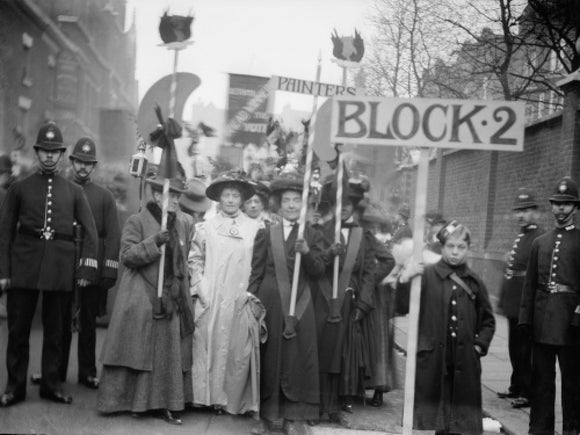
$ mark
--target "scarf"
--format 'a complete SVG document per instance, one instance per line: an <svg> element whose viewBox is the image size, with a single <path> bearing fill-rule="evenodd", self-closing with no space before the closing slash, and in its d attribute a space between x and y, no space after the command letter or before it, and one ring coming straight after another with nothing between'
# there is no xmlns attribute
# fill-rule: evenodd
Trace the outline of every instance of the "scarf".
<svg viewBox="0 0 580 435"><path fill-rule="evenodd" d="M180 317L181 335L183 337L193 334L194 322L193 314L188 305L189 289L187 284L188 280L188 276L186 270L186 262L180 246L176 222L176 213L168 212L167 227L169 234L169 240L166 245L165 254L163 288L161 302L161 306L154 309L154 318L159 319L163 318L170 319L175 312ZM161 224L162 216L162 209L154 202L148 202L147 205L148 210L159 224Z"/></svg>

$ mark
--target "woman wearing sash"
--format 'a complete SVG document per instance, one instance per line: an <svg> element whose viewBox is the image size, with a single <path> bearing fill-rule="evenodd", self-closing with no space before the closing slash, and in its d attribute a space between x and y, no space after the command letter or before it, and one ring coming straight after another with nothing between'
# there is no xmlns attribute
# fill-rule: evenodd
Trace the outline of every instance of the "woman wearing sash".
<svg viewBox="0 0 580 435"><path fill-rule="evenodd" d="M247 316L249 304L256 302L249 299L246 291L250 272L253 244L256 233L261 226L259 222L248 217L241 210L242 203L254 195L254 188L238 174L233 172L219 175L206 190L206 196L219 203L219 210L215 216L197 224L189 260L192 279L192 293L196 299L196 328L193 341L193 380L194 404L200 406L212 406L218 414L224 411L233 414L257 411L256 400L252 400L251 369L251 358L254 348L248 328L252 328L252 319ZM255 343L256 355L259 345ZM245 346L240 346L240 340L244 342Z"/></svg>
<svg viewBox="0 0 580 435"><path fill-rule="evenodd" d="M322 234L306 225L303 239L298 239L298 221L302 204L303 177L296 174L287 174L274 180L269 187L280 203L281 222L267 226L257 233L253 252L252 269L248 291L256 295L266 307L266 324L268 331L268 340L261 346L261 408L262 424L255 433L268 433L273 422L283 420L286 433L292 432L293 421L317 420L319 409L319 389L318 358L314 312L311 293L312 285L324 272L324 261L322 257ZM301 262L294 317L289 315L290 297L296 252L301 252Z"/></svg>
<svg viewBox="0 0 580 435"><path fill-rule="evenodd" d="M352 414L354 397L364 396L365 380L371 377L375 364L378 335L375 328L377 322L367 314L374 309L375 265L374 237L371 232L362 228L354 218L353 213L369 188L368 184L350 181L343 186L341 217L341 243L335 243L335 222L334 218L324 224L323 231L326 249L325 253L326 269L325 278L319 282L320 288L315 300L320 361L321 399L320 415L327 414L331 422L346 425L345 418L340 409ZM332 299L333 273L334 257L339 255L339 269L337 299ZM323 197L333 205L336 201L335 183L330 182L323 185Z"/></svg>

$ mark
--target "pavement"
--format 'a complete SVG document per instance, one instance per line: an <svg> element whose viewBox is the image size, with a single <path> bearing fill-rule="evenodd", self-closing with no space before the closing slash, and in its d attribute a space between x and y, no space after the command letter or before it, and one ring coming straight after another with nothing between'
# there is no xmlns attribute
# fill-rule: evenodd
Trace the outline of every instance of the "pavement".
<svg viewBox="0 0 580 435"><path fill-rule="evenodd" d="M172 426L155 417L135 418L125 413L106 417L95 410L97 393L77 384L76 335L72 345L68 378L64 389L73 396L75 402L71 406L54 404L38 397L37 387L28 385L27 401L6 409L0 409L0 433L87 434L192 434L249 434L256 423L252 417L224 415L218 416L206 410L189 411L182 414L183 426ZM497 329L487 356L482 359L482 394L484 414L500 422L505 433L521 435L528 434L529 409L512 409L508 400L497 398L496 392L507 389L511 368L507 353L507 322L503 316L496 315ZM297 425L291 435L381 435L400 434L404 396L403 390L399 388L385 394L383 406L377 409L369 405L373 391L367 391L367 402L357 401L353 414L345 414L348 427L341 427L323 420L318 426ZM398 348L396 369L401 386L404 379L407 317L397 317L395 321L395 340ZM37 316L31 335L29 373L39 372L42 342L42 330ZM0 390L6 383L6 369L4 361L7 338L6 320L0 317ZM556 410L556 429L561 430L561 410L558 386ZM97 350L101 349L107 330L100 327L97 331ZM432 434L432 431L414 431L413 434Z"/></svg>

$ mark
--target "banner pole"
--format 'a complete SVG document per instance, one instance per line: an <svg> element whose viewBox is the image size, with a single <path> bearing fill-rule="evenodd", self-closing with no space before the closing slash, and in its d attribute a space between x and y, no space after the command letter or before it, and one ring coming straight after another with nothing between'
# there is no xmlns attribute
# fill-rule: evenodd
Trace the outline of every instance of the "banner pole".
<svg viewBox="0 0 580 435"><path fill-rule="evenodd" d="M413 417L415 393L416 358L417 348L421 289L421 275L414 277L411 284L408 322L406 367L404 391L403 426L402 435L412 435L413 429ZM422 262L423 238L424 230L427 193L429 148L421 148L420 154L415 199L415 209L413 231L413 258L415 262Z"/></svg>
<svg viewBox="0 0 580 435"><path fill-rule="evenodd" d="M317 105L317 95L314 96L311 118L309 128L309 134L306 157L302 196L302 207L300 213L297 239L303 239L306 223L306 216L308 205L309 192L313 155L313 144L311 132L313 128L315 120ZM295 316L295 311L301 259L301 253L297 252L295 256L289 312L289 316ZM316 77L316 82L320 82L321 68L321 56L319 53Z"/></svg>
<svg viewBox="0 0 580 435"><path fill-rule="evenodd" d="M177 83L177 72L178 56L179 50L174 48L174 57L172 77L170 89L169 112L169 117L173 118L175 114L176 91ZM165 231L167 229L168 209L170 184L170 180L168 178L164 178L163 185L161 231ZM166 250L166 246L164 243L160 248L161 254L159 268L157 292L158 299L162 297L163 290L164 272Z"/></svg>

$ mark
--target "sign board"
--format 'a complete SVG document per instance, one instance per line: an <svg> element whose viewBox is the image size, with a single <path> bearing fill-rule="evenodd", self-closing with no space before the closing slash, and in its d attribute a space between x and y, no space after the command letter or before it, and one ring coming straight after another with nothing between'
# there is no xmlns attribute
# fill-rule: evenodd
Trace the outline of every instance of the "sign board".
<svg viewBox="0 0 580 435"><path fill-rule="evenodd" d="M271 78L237 74L229 74L228 106L227 115L227 136L232 144L241 144L245 146L251 143L258 145L262 145L265 140L265 135L269 117L267 110L268 95L267 84Z"/></svg>
<svg viewBox="0 0 580 435"><path fill-rule="evenodd" d="M451 148L460 149L510 151L523 151L525 116L524 102L481 100L429 99L418 98L411 99L353 96L337 96L332 99L332 108L330 142L371 145Z"/></svg>
<svg viewBox="0 0 580 435"><path fill-rule="evenodd" d="M274 90L297 93L314 96L327 97L349 95L353 96L357 95L357 89L354 87L329 84L279 76L273 76L270 83L270 90L276 91Z"/></svg>

